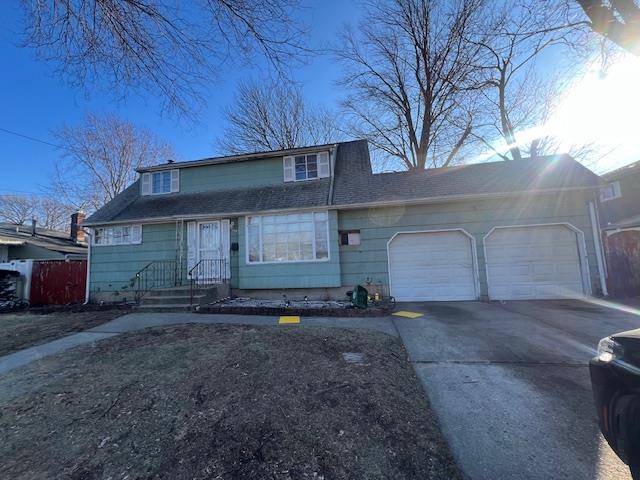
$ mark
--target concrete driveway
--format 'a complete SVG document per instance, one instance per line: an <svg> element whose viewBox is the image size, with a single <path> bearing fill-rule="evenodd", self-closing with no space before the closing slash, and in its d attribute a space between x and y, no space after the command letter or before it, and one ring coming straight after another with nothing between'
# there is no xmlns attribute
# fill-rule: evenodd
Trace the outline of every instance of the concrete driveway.
<svg viewBox="0 0 640 480"><path fill-rule="evenodd" d="M400 308L425 313L418 319L397 319L395 323L438 417L443 431L461 468L472 480L491 479L631 479L628 469L612 452L599 432L590 387L588 363L600 338L613 333L640 327L640 316L609 308L575 301L532 301L528 302L488 303L473 302L406 304Z"/></svg>

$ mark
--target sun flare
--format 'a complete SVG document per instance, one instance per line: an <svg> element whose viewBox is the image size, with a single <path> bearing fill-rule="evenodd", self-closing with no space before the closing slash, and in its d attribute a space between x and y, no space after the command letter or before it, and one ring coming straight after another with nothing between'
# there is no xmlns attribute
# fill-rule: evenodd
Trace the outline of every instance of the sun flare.
<svg viewBox="0 0 640 480"><path fill-rule="evenodd" d="M615 163L623 164L636 159L640 137L638 126L638 117L640 110L640 60L629 56L608 67L604 73L597 67L590 68L570 85L552 118L544 129L559 140L563 146L582 145L595 142L603 152L616 149ZM595 169L605 171L616 166L605 158Z"/></svg>

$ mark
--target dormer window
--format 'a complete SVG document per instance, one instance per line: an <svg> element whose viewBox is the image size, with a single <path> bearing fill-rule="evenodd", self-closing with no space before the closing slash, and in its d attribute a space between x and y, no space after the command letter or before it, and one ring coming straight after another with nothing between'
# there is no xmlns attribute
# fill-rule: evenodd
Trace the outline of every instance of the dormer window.
<svg viewBox="0 0 640 480"><path fill-rule="evenodd" d="M297 181L303 181L329 177L330 176L329 157L329 152L321 152L308 154L291 156L287 156L283 158L284 178L284 182Z"/></svg>
<svg viewBox="0 0 640 480"><path fill-rule="evenodd" d="M615 199L621 197L621 190L619 181L615 181L600 189L600 198L603 202Z"/></svg>
<svg viewBox="0 0 640 480"><path fill-rule="evenodd" d="M179 169L174 169L172 170L165 170L157 172L143 173L141 180L141 191L142 195L154 195L171 193L179 191Z"/></svg>

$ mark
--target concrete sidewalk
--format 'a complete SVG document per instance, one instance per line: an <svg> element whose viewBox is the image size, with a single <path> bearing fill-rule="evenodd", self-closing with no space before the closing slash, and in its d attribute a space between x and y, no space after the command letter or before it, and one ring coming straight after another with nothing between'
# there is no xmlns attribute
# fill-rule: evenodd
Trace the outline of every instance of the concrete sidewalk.
<svg viewBox="0 0 640 480"><path fill-rule="evenodd" d="M278 325L278 316L227 315L186 313L131 313L115 319L96 327L46 343L15 352L0 358L0 375L44 357L59 353L78 346L93 343L116 335L148 328L182 324L225 324L248 325ZM378 331L394 336L399 335L391 319L384 317L360 318L348 317L302 317L301 322L296 326L315 326L341 328L359 328Z"/></svg>

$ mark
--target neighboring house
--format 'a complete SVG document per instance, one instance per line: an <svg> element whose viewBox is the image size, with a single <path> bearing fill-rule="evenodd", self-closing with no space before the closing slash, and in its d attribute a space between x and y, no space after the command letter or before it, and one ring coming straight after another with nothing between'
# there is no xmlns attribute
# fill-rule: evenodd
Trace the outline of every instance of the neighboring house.
<svg viewBox="0 0 640 480"><path fill-rule="evenodd" d="M70 233L37 227L35 221L29 226L0 223L0 270L18 272L19 278L17 296L33 305L63 305L85 301L88 245L85 240L85 233L81 226L84 216L83 212L76 212L71 217Z"/></svg>
<svg viewBox="0 0 640 480"><path fill-rule="evenodd" d="M72 215L71 228L71 233L55 230L40 228L35 225L19 225L7 223L0 223L0 263L15 260L38 260L43 259L47 260L71 258L87 258L87 245L84 240L84 233L79 227L83 217L83 213L76 213Z"/></svg>
<svg viewBox="0 0 640 480"><path fill-rule="evenodd" d="M602 175L607 184L602 188L600 198L600 221L603 230L608 269L608 282L609 288L614 296L635 296L640 295L640 161Z"/></svg>
<svg viewBox="0 0 640 480"><path fill-rule="evenodd" d="M601 294L604 279L601 248L594 207L601 184L599 177L567 156L468 165L420 171L373 174L366 140L335 144L159 165L139 170L140 179L84 222L92 231L89 289L91 301L117 301L119 292L135 286L138 271L175 272L174 284L186 283L189 269L198 278L206 278L207 272L198 269L210 259L220 259L225 265L210 275L225 278L237 294L257 297L279 295L341 298L358 283L402 301L421 300L534 299Z"/></svg>

